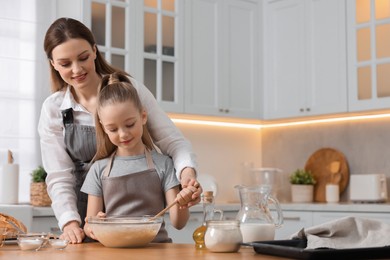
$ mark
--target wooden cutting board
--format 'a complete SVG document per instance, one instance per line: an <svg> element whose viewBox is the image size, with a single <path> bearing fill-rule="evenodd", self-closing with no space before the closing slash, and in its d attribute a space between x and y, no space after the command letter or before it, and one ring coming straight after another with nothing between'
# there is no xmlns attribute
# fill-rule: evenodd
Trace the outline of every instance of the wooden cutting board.
<svg viewBox="0 0 390 260"><path fill-rule="evenodd" d="M339 184L340 195L345 189L349 181L349 169L347 161L345 157L342 153L335 149L331 148L322 148L313 153L306 162L305 169L311 171L313 175L317 182L314 187L314 202L326 202L326 183L332 183Z"/></svg>

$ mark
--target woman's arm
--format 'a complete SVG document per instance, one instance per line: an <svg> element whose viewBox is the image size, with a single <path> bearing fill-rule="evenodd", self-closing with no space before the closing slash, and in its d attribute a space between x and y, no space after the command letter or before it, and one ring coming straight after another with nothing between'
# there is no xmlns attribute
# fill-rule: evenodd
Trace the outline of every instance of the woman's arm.
<svg viewBox="0 0 390 260"><path fill-rule="evenodd" d="M81 220L77 210L77 198L74 189L75 183L75 179L72 173L74 165L66 151L63 133L63 123L59 107L56 103L56 98L50 96L44 103L42 107L38 126L38 130L40 138L41 151L43 167L48 174L46 180L49 195L52 201L52 207L56 217L59 222L59 226L62 231L66 224L73 222L81 223Z"/></svg>

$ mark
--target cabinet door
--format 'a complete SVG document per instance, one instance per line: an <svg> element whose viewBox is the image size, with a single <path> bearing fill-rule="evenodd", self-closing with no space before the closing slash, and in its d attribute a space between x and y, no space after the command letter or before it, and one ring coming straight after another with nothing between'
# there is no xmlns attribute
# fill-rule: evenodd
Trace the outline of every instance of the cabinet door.
<svg viewBox="0 0 390 260"><path fill-rule="evenodd" d="M363 1L352 0L347 2L348 28L348 69L349 111L361 111L377 109L388 109L390 105L390 20L389 1L375 1L373 0Z"/></svg>
<svg viewBox="0 0 390 260"><path fill-rule="evenodd" d="M316 115L334 113L347 112L347 79L346 50L346 21L345 6L346 4L344 0L309 0L308 4L309 22L306 22L308 35L307 34L308 48L308 61L307 74L309 77L307 83L307 100L306 106L309 115Z"/></svg>
<svg viewBox="0 0 390 260"><path fill-rule="evenodd" d="M214 115L218 114L218 109L221 105L218 88L219 88L219 66L218 59L221 55L220 44L221 35L220 26L220 2L216 0L198 0L196 1L187 1L185 8L186 25L185 36L186 41L185 62L186 73L185 78L185 112L189 113L206 115L210 114Z"/></svg>
<svg viewBox="0 0 390 260"><path fill-rule="evenodd" d="M265 73L264 96L264 115L265 119L270 119L296 116L304 113L306 100L306 81L307 74L305 71L307 42L305 36L305 1L298 0L273 1L267 5L265 13L266 17L265 32L265 52L266 60L264 68Z"/></svg>
<svg viewBox="0 0 390 260"><path fill-rule="evenodd" d="M265 88L265 118L268 119L327 114L328 113L347 112L346 49L345 34L346 30L345 21L345 1L335 0L287 0L271 2L266 8L266 34L265 39L266 43Z"/></svg>
<svg viewBox="0 0 390 260"><path fill-rule="evenodd" d="M260 114L260 101L258 79L259 66L258 49L259 36L258 27L258 4L254 2L235 0L222 1L217 0L186 1L186 58L186 69L185 112L193 114L236 117L258 118Z"/></svg>
<svg viewBox="0 0 390 260"><path fill-rule="evenodd" d="M171 223L169 218L169 214L165 214L164 218L165 222L165 226L169 236L173 241L174 243L189 244L195 244L195 243L192 237L194 230L203 224L203 212L191 212L190 217L186 225L183 229L179 230L173 227Z"/></svg>
<svg viewBox="0 0 390 260"><path fill-rule="evenodd" d="M259 43L260 25L258 21L258 4L240 0L222 1L225 3L224 7L222 29L226 32L223 37L221 49L223 50L219 64L221 68L219 93L222 101L219 108L219 112L225 112L226 116L246 118L259 118L261 111L261 102L259 80L260 75L259 62L260 59L259 54L260 47Z"/></svg>
<svg viewBox="0 0 390 260"><path fill-rule="evenodd" d="M310 227L312 224L312 212L292 211L283 211L284 222L281 228L276 229L275 235L275 239L288 239L294 234L304 228Z"/></svg>

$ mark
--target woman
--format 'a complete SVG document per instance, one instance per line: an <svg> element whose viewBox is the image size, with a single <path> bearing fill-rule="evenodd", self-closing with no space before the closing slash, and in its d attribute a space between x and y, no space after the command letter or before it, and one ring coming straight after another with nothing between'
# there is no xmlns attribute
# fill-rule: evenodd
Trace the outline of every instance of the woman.
<svg viewBox="0 0 390 260"><path fill-rule="evenodd" d="M70 18L59 18L48 28L44 41L44 49L49 60L51 72L51 89L53 93L44 101L38 126L40 138L43 165L48 174L46 181L48 188L48 192L52 200L52 206L60 227L63 232L61 237L68 240L72 243L81 243L85 236L82 228L86 210L87 195L80 191L90 162L96 151L96 141L93 115L95 111L98 88L102 76L120 71L106 62L97 48L92 32L84 25L78 21ZM137 90L141 100L148 114L148 128L153 139L162 152L172 157L178 178L183 187L200 185L196 182L195 165L195 158L191 145L184 137L158 105L155 99L145 86L130 77L131 82ZM186 206L189 207L199 202L202 188L193 194L193 200Z"/></svg>

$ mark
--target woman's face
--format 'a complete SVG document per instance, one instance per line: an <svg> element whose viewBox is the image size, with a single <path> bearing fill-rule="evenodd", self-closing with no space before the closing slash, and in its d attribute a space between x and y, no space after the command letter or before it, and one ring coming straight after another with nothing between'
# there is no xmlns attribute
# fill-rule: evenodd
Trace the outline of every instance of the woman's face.
<svg viewBox="0 0 390 260"><path fill-rule="evenodd" d="M80 39L71 39L55 47L52 51L52 58L51 63L55 70L58 71L63 80L68 84L72 86L76 89L81 89L85 87L90 85L95 84L97 75L94 62L96 58L96 48L91 46L86 40ZM97 85L93 87L97 88Z"/></svg>
<svg viewBox="0 0 390 260"><path fill-rule="evenodd" d="M121 156L136 155L144 153L144 146L142 141L143 127L147 120L147 116L145 111L140 112L135 106L133 102L128 101L122 103L108 104L99 109L99 116L101 125L112 143L118 147L117 154Z"/></svg>

